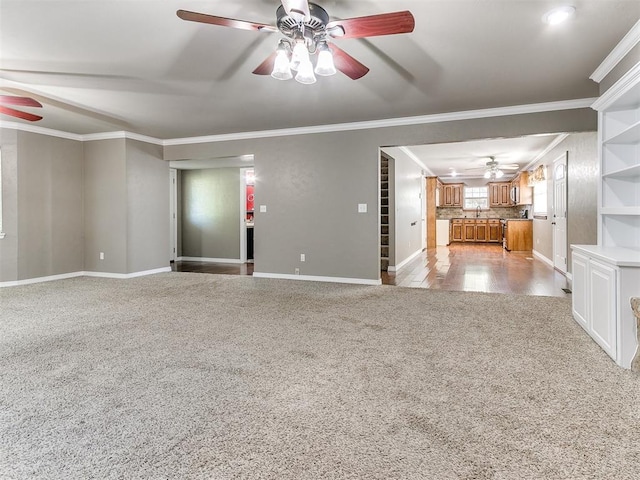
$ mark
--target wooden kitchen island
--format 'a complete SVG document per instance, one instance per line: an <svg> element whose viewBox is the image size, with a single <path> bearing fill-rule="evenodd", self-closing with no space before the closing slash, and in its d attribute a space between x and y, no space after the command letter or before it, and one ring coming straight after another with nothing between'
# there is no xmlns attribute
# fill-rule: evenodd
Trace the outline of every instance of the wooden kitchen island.
<svg viewBox="0 0 640 480"><path fill-rule="evenodd" d="M531 251L533 248L533 221L529 219L506 219L504 225L505 227L503 231L503 245L506 251Z"/></svg>

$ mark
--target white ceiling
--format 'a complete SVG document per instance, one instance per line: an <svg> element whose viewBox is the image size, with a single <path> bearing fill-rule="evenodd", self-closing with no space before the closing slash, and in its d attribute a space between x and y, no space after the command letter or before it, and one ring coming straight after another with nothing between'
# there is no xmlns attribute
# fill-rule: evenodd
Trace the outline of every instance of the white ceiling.
<svg viewBox="0 0 640 480"><path fill-rule="evenodd" d="M318 79L316 85L301 85L294 81L282 82L250 72L275 49L280 35L186 22L175 16L177 8L270 24L274 24L278 0L208 1L178 0L75 0L1 0L0 5L0 86L5 93L33 95L44 103L40 126L80 134L125 130L162 139L351 122L594 97L599 89L588 77L640 17L640 3L636 0L575 0L576 14L571 22L551 28L540 19L547 10L565 2L548 0L392 0L317 0L336 19L411 9L417 24L412 34L335 41L340 47L372 69L364 78L354 81L341 74ZM4 121L23 122L5 116Z"/></svg>

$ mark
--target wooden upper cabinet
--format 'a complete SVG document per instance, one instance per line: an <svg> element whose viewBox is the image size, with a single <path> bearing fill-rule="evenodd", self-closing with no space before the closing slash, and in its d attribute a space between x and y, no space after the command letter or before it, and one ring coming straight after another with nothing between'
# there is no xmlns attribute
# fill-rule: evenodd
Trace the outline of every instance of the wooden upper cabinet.
<svg viewBox="0 0 640 480"><path fill-rule="evenodd" d="M529 186L528 181L528 172L520 172L511 182L511 187L515 189L515 197L512 204L517 205L531 205L533 202L533 196L532 187Z"/></svg>
<svg viewBox="0 0 640 480"><path fill-rule="evenodd" d="M488 183L489 191L489 201L490 207L507 207L512 205L510 197L511 182L498 182L494 183Z"/></svg>
<svg viewBox="0 0 640 480"><path fill-rule="evenodd" d="M441 206L457 207L461 207L462 205L463 192L464 184L443 184L442 189L443 192Z"/></svg>

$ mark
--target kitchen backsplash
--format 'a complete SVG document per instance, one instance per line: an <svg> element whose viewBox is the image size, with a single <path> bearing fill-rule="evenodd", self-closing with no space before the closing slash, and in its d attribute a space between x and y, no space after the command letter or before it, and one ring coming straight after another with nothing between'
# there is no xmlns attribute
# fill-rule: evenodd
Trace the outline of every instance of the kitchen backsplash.
<svg viewBox="0 0 640 480"><path fill-rule="evenodd" d="M529 213L529 218L532 218L532 211L531 206L527 205L514 207L495 207L488 210L482 210L480 213L479 218L503 218L507 219L516 218L522 218L522 212L527 209ZM469 218L475 218L476 214L475 210L464 210L458 207L438 207L436 210L436 219Z"/></svg>

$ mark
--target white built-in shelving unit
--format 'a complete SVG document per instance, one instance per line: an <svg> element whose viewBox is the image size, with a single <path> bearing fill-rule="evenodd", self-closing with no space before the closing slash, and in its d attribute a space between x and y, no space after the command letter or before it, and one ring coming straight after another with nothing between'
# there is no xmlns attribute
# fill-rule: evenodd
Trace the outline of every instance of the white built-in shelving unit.
<svg viewBox="0 0 640 480"><path fill-rule="evenodd" d="M598 222L598 245L572 245L573 307L574 318L609 355L622 367L629 368L638 349L636 321L629 302L632 296L640 297L640 61L592 105L598 112L598 133L600 168Z"/></svg>

